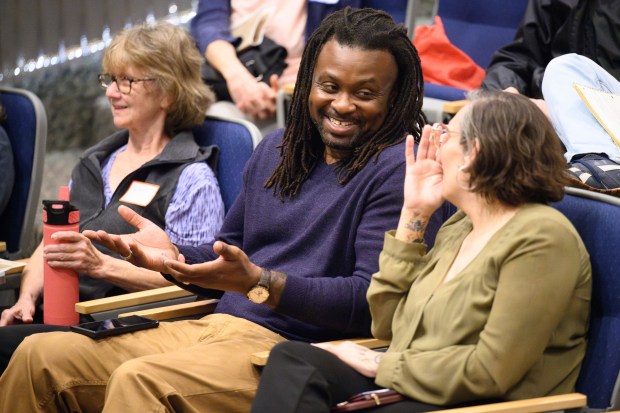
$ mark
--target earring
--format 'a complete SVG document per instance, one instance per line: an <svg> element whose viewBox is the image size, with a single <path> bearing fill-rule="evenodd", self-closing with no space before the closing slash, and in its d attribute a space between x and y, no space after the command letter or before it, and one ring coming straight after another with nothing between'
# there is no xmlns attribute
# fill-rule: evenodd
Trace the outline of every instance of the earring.
<svg viewBox="0 0 620 413"><path fill-rule="evenodd" d="M458 167L458 172L455 178L457 185L462 189L467 191L471 191L475 188L468 182L470 181L465 179L461 180L464 182L467 181L467 185L463 185L463 184L459 179L459 174L461 173L465 174L468 172L465 172L466 165L462 165Z"/></svg>

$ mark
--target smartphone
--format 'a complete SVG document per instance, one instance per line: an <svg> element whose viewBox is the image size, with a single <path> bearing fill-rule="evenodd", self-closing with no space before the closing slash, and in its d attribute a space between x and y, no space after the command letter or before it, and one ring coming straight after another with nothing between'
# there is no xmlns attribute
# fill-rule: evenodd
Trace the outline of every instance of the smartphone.
<svg viewBox="0 0 620 413"><path fill-rule="evenodd" d="M159 321L140 316L135 315L131 316L84 323L82 324L74 325L70 327L71 331L82 334L92 338L97 339L125 333L157 327L159 325Z"/></svg>
<svg viewBox="0 0 620 413"><path fill-rule="evenodd" d="M366 391L355 395L351 397L346 401L336 404L331 410L332 413L348 412L371 408L376 406L394 403L405 399L405 397L391 389L376 389L374 390Z"/></svg>

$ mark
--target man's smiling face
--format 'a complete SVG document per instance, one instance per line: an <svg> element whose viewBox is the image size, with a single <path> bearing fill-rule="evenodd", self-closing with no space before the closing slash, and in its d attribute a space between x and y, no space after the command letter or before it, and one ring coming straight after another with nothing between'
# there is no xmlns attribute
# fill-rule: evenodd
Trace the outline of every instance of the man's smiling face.
<svg viewBox="0 0 620 413"><path fill-rule="evenodd" d="M350 156L354 149L373 137L374 133L380 129L388 113L390 104L396 93L394 88L398 75L398 67L392 54L384 50L369 50L341 45L332 38L323 47L318 57L314 70L310 94L308 99L310 115L319 132L326 147L326 162L331 163Z"/></svg>

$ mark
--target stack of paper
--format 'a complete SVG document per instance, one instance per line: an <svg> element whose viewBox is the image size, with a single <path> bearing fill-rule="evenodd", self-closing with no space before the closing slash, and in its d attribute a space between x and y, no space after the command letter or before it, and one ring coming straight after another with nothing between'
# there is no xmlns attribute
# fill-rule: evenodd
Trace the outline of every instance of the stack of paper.
<svg viewBox="0 0 620 413"><path fill-rule="evenodd" d="M241 38L241 42L237 47L237 51L240 52L249 47L257 46L262 43L264 36L267 23L274 10L273 7L265 6L248 16L242 19L234 25L230 27L231 33L233 36Z"/></svg>
<svg viewBox="0 0 620 413"><path fill-rule="evenodd" d="M611 137L615 144L620 148L620 95L614 94L587 86L581 85L574 83L574 87L591 112Z"/></svg>

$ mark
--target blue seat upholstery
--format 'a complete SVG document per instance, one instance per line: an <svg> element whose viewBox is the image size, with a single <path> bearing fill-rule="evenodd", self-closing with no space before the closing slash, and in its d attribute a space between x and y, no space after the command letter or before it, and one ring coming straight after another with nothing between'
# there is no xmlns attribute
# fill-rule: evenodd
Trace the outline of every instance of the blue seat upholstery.
<svg viewBox="0 0 620 413"><path fill-rule="evenodd" d="M361 3L363 7L378 9L383 10L390 14L396 23L406 23L406 18L407 0L365 0Z"/></svg>
<svg viewBox="0 0 620 413"><path fill-rule="evenodd" d="M587 395L589 408L616 410L620 408L620 382L618 378L620 370L620 213L620 199L586 190L567 188L567 196L554 206L568 217L579 233L590 255L593 273L593 290L588 348L577 385L577 391Z"/></svg>
<svg viewBox="0 0 620 413"><path fill-rule="evenodd" d="M517 29L521 22L528 2L527 0L515 0L499 2L492 0L470 0L466 1L456 0L439 0L437 13L442 19L447 36L453 44L465 52L479 65L484 68L488 65L495 50L513 40Z"/></svg>
<svg viewBox="0 0 620 413"><path fill-rule="evenodd" d="M437 9L436 14L440 16L447 36L453 44L462 50L484 69L487 67L495 50L512 41L524 14L528 0L512 0L508 1L486 0L437 0ZM438 99L450 101L464 99L466 91L458 88L433 84L425 82L425 96Z"/></svg>
<svg viewBox="0 0 620 413"><path fill-rule="evenodd" d="M256 126L250 122L242 120L211 116L207 116L204 123L194 129L195 139L199 145L216 145L221 149L216 173L226 212L229 210L242 188L242 172L247 161L261 138L260 132Z"/></svg>
<svg viewBox="0 0 620 413"><path fill-rule="evenodd" d="M41 185L47 133L47 119L45 110L39 98L31 92L25 90L2 87L0 91L0 101L5 108L7 116L7 122L5 129L9 137L14 154L15 182L11 197L5 210L0 217L0 240L6 241L10 258L22 258L30 253L29 249L34 245L34 233L33 229Z"/></svg>

